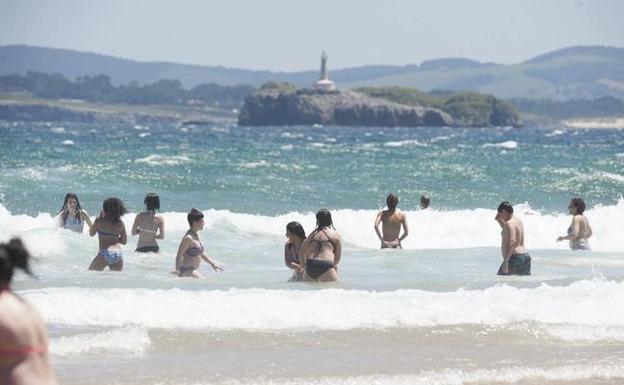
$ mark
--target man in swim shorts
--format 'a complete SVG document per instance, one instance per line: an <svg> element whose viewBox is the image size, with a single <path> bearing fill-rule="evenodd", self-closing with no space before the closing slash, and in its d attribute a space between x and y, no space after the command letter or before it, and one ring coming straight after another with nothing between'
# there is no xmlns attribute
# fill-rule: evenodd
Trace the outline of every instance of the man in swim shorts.
<svg viewBox="0 0 624 385"><path fill-rule="evenodd" d="M397 206L399 202L398 197L392 193L387 196L387 210L383 210L379 212L376 218L374 226L376 232L381 242L381 248L402 248L401 241L408 236L408 229L407 220L405 214L397 210ZM401 227L403 225L403 233L399 238ZM382 229L380 232L379 225L382 224Z"/></svg>
<svg viewBox="0 0 624 385"><path fill-rule="evenodd" d="M501 249L503 261L498 271L498 275L531 275L531 258L524 246L524 230L522 222L518 218L513 215L513 207L509 202L505 201L499 205L495 219L502 228L502 236Z"/></svg>

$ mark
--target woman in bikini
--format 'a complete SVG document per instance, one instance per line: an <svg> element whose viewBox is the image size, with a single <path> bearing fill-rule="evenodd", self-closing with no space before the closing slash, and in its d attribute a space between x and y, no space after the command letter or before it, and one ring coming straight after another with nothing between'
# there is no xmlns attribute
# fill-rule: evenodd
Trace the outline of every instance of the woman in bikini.
<svg viewBox="0 0 624 385"><path fill-rule="evenodd" d="M103 203L103 209L99 217L95 221L89 232L91 236L98 234L99 246L99 252L89 266L89 270L102 270L108 266L110 270L119 271L123 270L123 261L121 249L121 245L127 244L127 236L125 226L120 217L127 212L121 200L117 198L108 198Z"/></svg>
<svg viewBox="0 0 624 385"><path fill-rule="evenodd" d="M23 385L29 384L56 385L57 383L49 361L48 346L48 340L43 320L33 306L29 304L11 291L10 284L15 270L20 269L30 275L29 260L30 256L19 239L13 239L7 244L0 244L0 383Z"/></svg>
<svg viewBox="0 0 624 385"><path fill-rule="evenodd" d="M140 252L159 252L159 247L155 239L164 239L164 219L160 214L156 214L160 207L159 196L154 193L148 193L144 200L146 211L140 213L136 215L132 228L132 235L139 235L137 246L135 251Z"/></svg>
<svg viewBox="0 0 624 385"><path fill-rule="evenodd" d="M85 221L88 225L91 229L92 223L87 211L82 210L77 195L74 193L67 193L64 199L63 205L58 215L60 227L79 233L83 232Z"/></svg>
<svg viewBox="0 0 624 385"><path fill-rule="evenodd" d="M565 240L569 240L569 245L572 250L591 250L588 240L592 235L593 233L588 221L587 217L584 216L584 212L586 207L585 202L580 198L572 198L568 207L569 213L573 216L571 224L567 231L567 235L558 237L557 242Z"/></svg>
<svg viewBox="0 0 624 385"><path fill-rule="evenodd" d="M316 213L317 227L307 238L304 242L302 249L303 263L305 267L304 280L324 282L337 280L337 267L341 258L341 237L335 229L332 222L331 213L325 209L321 209Z"/></svg>
<svg viewBox="0 0 624 385"><path fill-rule="evenodd" d="M214 271L224 270L222 266L214 261L206 254L202 243L199 237L198 232L203 229L204 223L204 214L198 210L194 208L188 213L187 218L190 228L186 233L181 242L178 249L174 274L176 274L180 277L193 277L197 278L201 277L198 271L201 259L210 264Z"/></svg>
<svg viewBox="0 0 624 385"><path fill-rule="evenodd" d="M285 245L284 256L284 261L287 267L293 270L293 274L289 281L299 281L303 279L304 270L300 255L301 248L306 238L305 232L302 226L299 222L289 222L286 227L286 236L288 239Z"/></svg>

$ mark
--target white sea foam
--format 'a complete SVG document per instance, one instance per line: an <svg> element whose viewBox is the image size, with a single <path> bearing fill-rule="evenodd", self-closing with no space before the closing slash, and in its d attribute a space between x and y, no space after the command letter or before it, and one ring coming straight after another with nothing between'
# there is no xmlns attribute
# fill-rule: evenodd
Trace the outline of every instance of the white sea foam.
<svg viewBox="0 0 624 385"><path fill-rule="evenodd" d="M52 129L51 127L51 132L58 134L66 133L64 132L66 131L64 127L53 127Z"/></svg>
<svg viewBox="0 0 624 385"><path fill-rule="evenodd" d="M242 164L242 167L247 168L253 169L258 167L267 166L270 164L266 161L264 160L260 160L255 162L250 162Z"/></svg>
<svg viewBox="0 0 624 385"><path fill-rule="evenodd" d="M624 326L624 306L614 306L616 298L624 298L624 282L584 280L565 286L550 286L545 284L531 289L502 285L480 290L460 290L449 292L432 292L412 289L387 292L335 289L308 291L253 289L239 289L204 291L186 291L178 289L94 289L73 287L28 290L20 292L39 309L48 323L66 326L117 326L136 325L147 328L265 331L382 329L431 327L457 325L514 325L525 322L547 325L578 325L606 328L601 332L604 337L613 332L618 339Z"/></svg>
<svg viewBox="0 0 624 385"><path fill-rule="evenodd" d="M185 156L169 156L163 155L153 154L143 158L139 158L134 160L135 163L143 163L154 166L165 165L177 165L186 163L191 162L189 158Z"/></svg>
<svg viewBox="0 0 624 385"><path fill-rule="evenodd" d="M428 145L417 140L405 140L401 141L389 141L384 143L384 146L389 147L393 147L412 146L427 147Z"/></svg>
<svg viewBox="0 0 624 385"><path fill-rule="evenodd" d="M304 134L302 133L298 133L284 132L279 135L283 138L287 138L296 139L304 138Z"/></svg>
<svg viewBox="0 0 624 385"><path fill-rule="evenodd" d="M150 136L150 133L146 132L143 132L139 134L139 137L142 138L149 136Z"/></svg>
<svg viewBox="0 0 624 385"><path fill-rule="evenodd" d="M562 135L564 134L564 131L560 130L555 130L548 134L546 134L546 137L552 137Z"/></svg>
<svg viewBox="0 0 624 385"><path fill-rule="evenodd" d="M74 141L72 140L66 139L68 140L65 140L61 143L65 146L71 146L75 145Z"/></svg>
<svg viewBox="0 0 624 385"><path fill-rule="evenodd" d="M512 140L508 141L507 141L499 143L487 143L482 145L482 147L498 147L508 149L515 149L518 147L518 143L515 141L510 141Z"/></svg>
<svg viewBox="0 0 624 385"><path fill-rule="evenodd" d="M337 384L352 385L459 385L484 384L494 384L537 383L547 384L553 381L580 381L594 379L624 379L624 363L620 361L607 364L587 365L572 365L544 368L514 367L512 368L465 370L455 369L445 369L438 371L423 371L417 374L401 375L374 375L343 377L305 377L286 380L268 379L228 380L227 384L234 385L333 385ZM202 385L202 382L194 382L193 385Z"/></svg>
<svg viewBox="0 0 624 385"><path fill-rule="evenodd" d="M441 211L429 210L405 211L412 234L402 242L405 249L454 249L478 247L500 247L500 226L493 220L496 210L488 209ZM306 230L315 228L315 217L313 212L303 213L293 212L275 216L267 216L210 209L203 211L205 215L206 227L211 228L227 223L240 233L261 235L282 239L285 224L291 221L300 221ZM515 205L515 214L524 222L525 232L525 243L529 249L565 249L569 246L564 242L555 242L556 238L565 233L571 221L571 216L562 214L543 214L534 210L527 204ZM584 212L591 224L594 234L589 241L594 251L624 251L624 242L621 242L621 221L624 216L624 200L619 200L615 206L596 206ZM50 214L40 214L35 217L24 215L12 215L4 206L0 205L0 238L18 235L28 238L41 237L42 249L56 241L59 235L56 223ZM378 249L379 243L371 229L377 210L359 210L343 209L332 211L334 222L345 243L362 248ZM182 233L188 229L186 213L176 212L167 212L162 214L166 219L168 231ZM128 229L131 225L134 218L134 214L127 214L123 219Z"/></svg>
<svg viewBox="0 0 624 385"><path fill-rule="evenodd" d="M146 351L150 347L151 343L147 331L144 327L136 326L131 325L107 331L94 333L84 333L51 339L49 344L51 353L57 356L66 356L80 354L93 351L109 351L122 352L134 354L140 354Z"/></svg>

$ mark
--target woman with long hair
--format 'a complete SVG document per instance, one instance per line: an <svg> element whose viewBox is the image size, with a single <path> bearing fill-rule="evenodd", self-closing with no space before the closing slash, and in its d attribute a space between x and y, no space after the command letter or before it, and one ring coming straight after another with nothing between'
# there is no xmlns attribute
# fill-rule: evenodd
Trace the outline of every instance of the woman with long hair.
<svg viewBox="0 0 624 385"><path fill-rule="evenodd" d="M92 222L87 212L82 209L78 198L75 193L70 192L66 194L63 205L58 215L60 227L79 233L82 233L84 228L85 221L91 229L92 225Z"/></svg>
<svg viewBox="0 0 624 385"><path fill-rule="evenodd" d="M144 199L144 203L146 210L136 215L131 231L133 236L139 234L136 250L138 252L153 252L157 253L159 250L159 246L156 240L159 239L164 239L164 219L161 215L156 213L160 208L160 203L159 196L154 193L148 193Z"/></svg>
<svg viewBox="0 0 624 385"><path fill-rule="evenodd" d="M89 270L102 270L108 266L110 270L121 271L123 268L123 261L121 249L121 245L127 244L127 236L125 226L120 217L127 212L121 200L115 197L104 200L103 207L99 217L95 221L89 232L91 236L98 234L99 248L99 252L89 266Z"/></svg>
<svg viewBox="0 0 624 385"><path fill-rule="evenodd" d="M301 250L303 243L306 239L306 235L302 225L298 222L289 222L286 227L286 233L287 241L285 245L284 256L284 261L287 267L293 270L293 274L289 281L298 281L303 279L304 268L302 263Z"/></svg>
<svg viewBox="0 0 624 385"><path fill-rule="evenodd" d="M316 214L316 228L307 238L304 243L302 255L305 268L304 276L304 280L324 282L337 280L337 267L341 259L341 237L334 227L331 214L327 209L321 209Z"/></svg>
<svg viewBox="0 0 624 385"><path fill-rule="evenodd" d="M30 255L19 239L13 239L8 243L0 243L0 384L30 384L53 385L57 383L49 361L48 346L48 340L43 320L38 313L32 306L12 292L10 286L15 269L19 269L32 276L29 264Z"/></svg>

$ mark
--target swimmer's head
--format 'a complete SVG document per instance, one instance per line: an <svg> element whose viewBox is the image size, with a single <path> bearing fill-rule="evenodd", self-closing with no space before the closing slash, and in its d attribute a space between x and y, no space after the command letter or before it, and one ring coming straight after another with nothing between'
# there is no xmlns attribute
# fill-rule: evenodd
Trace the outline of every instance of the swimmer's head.
<svg viewBox="0 0 624 385"><path fill-rule="evenodd" d="M302 226L299 222L294 221L289 223L288 223L286 227L286 235L292 234L298 237L298 238L305 239L306 235L304 230Z"/></svg>
<svg viewBox="0 0 624 385"><path fill-rule="evenodd" d="M157 194L153 193L148 193L145 198L144 200L144 204L147 210L150 211L156 211L160 209L160 204L159 197Z"/></svg>
<svg viewBox="0 0 624 385"><path fill-rule="evenodd" d="M193 227L193 224L199 221L202 221L204 217L204 214L200 211L195 208L192 208L188 214L187 216L187 220L189 224L190 227Z"/></svg>
<svg viewBox="0 0 624 385"><path fill-rule="evenodd" d="M330 211L326 209L320 209L316 214L317 224L317 228L332 227L333 229L333 223Z"/></svg>
<svg viewBox="0 0 624 385"><path fill-rule="evenodd" d="M576 215L580 215L583 214L586 208L586 205L583 199L577 197L572 199L568 208L569 208L572 214ZM572 210L575 210L574 214Z"/></svg>
<svg viewBox="0 0 624 385"><path fill-rule="evenodd" d="M399 202L399 199L397 195L393 193L391 193L387 196L386 200L387 206L390 211L394 211L396 208Z"/></svg>
<svg viewBox="0 0 624 385"><path fill-rule="evenodd" d="M422 209L425 209L429 207L430 203L430 196L427 194L422 194L420 200L420 204Z"/></svg>
<svg viewBox="0 0 624 385"><path fill-rule="evenodd" d="M0 286L5 286L10 283L16 268L18 268L30 275L32 275L29 265L29 261L30 255L23 245L20 239L15 238L6 243L0 243Z"/></svg>
<svg viewBox="0 0 624 385"><path fill-rule="evenodd" d="M122 217L127 211L123 204L123 203L120 199L115 197L105 199L102 207L105 218L114 223L120 222L121 215Z"/></svg>
<svg viewBox="0 0 624 385"><path fill-rule="evenodd" d="M67 209L71 207L74 210L79 211L82 209L81 208L77 195L71 192L66 194L61 212L67 211Z"/></svg>
<svg viewBox="0 0 624 385"><path fill-rule="evenodd" d="M499 205L497 210L499 214L503 215L504 219L507 220L510 218L513 213L513 206L508 201L504 201Z"/></svg>

